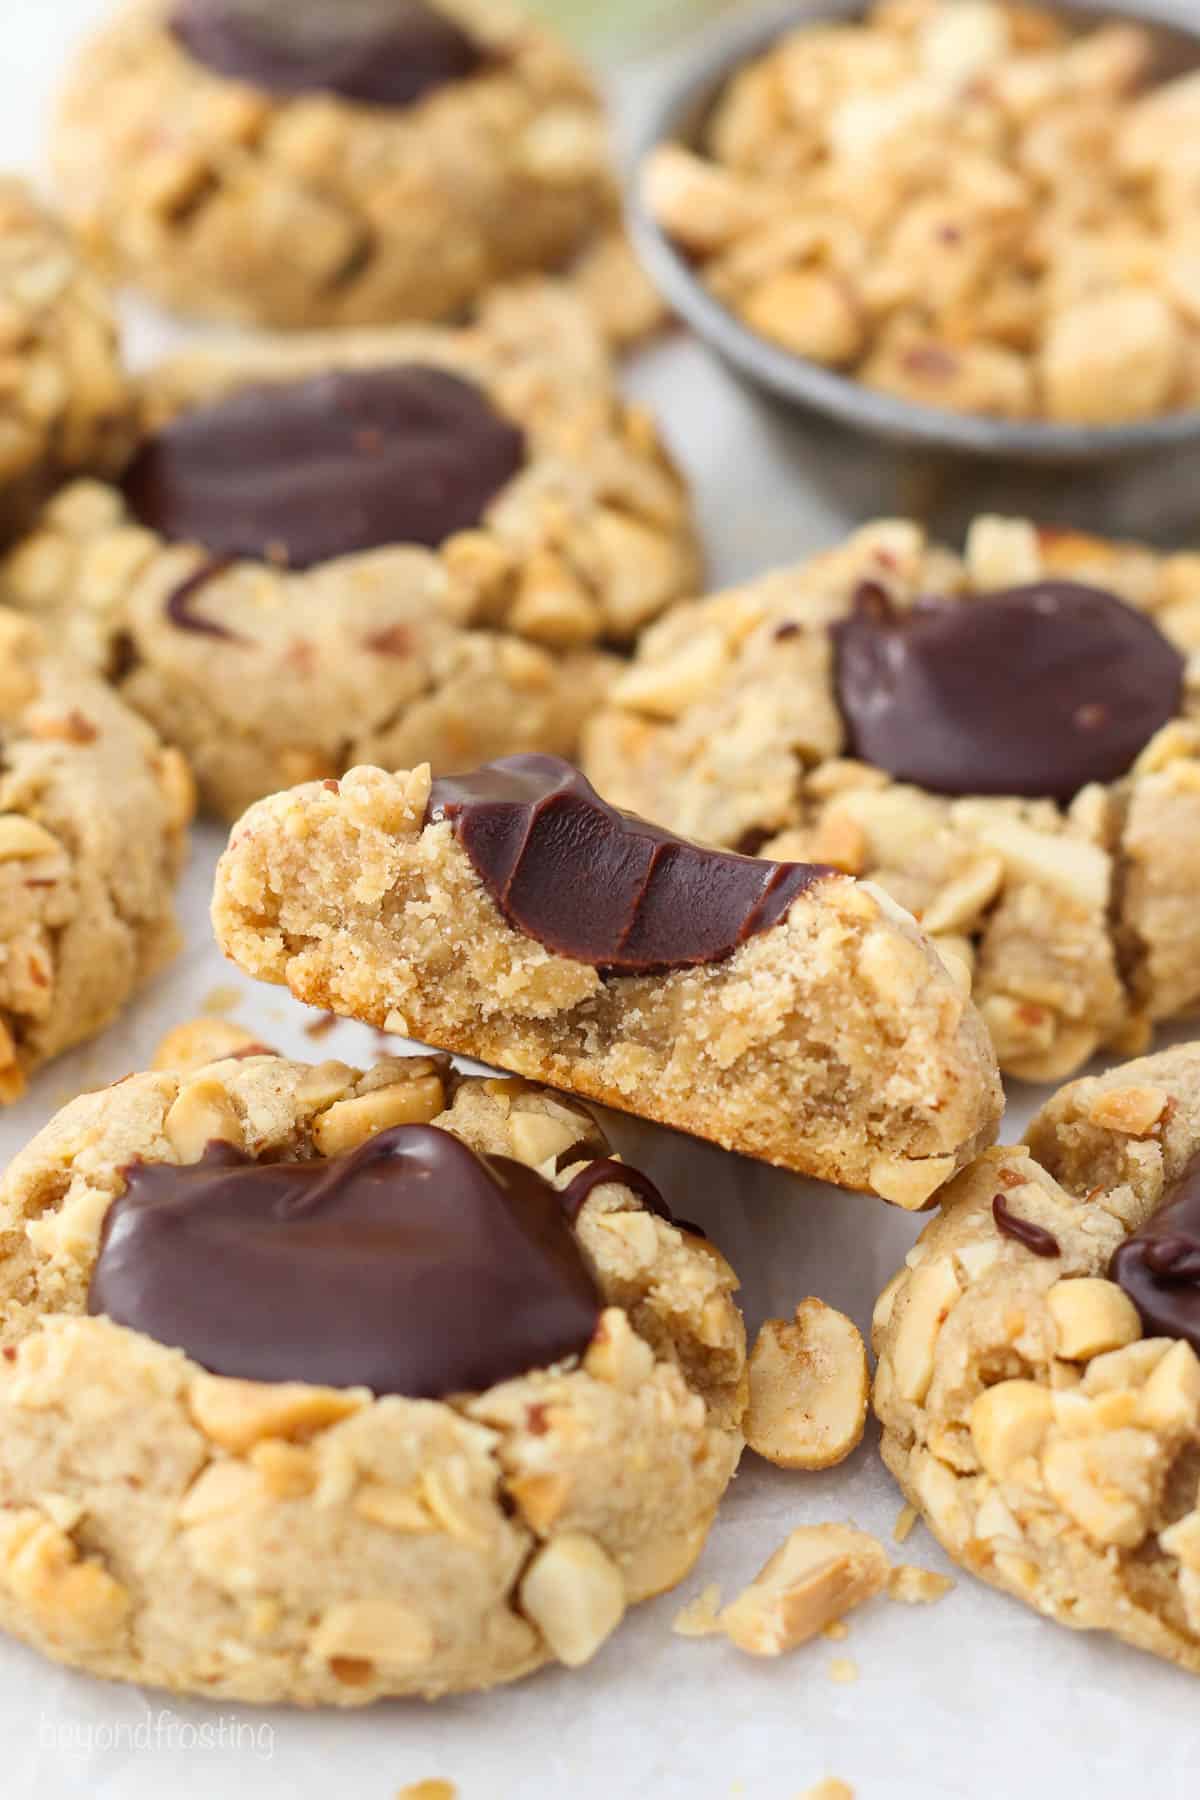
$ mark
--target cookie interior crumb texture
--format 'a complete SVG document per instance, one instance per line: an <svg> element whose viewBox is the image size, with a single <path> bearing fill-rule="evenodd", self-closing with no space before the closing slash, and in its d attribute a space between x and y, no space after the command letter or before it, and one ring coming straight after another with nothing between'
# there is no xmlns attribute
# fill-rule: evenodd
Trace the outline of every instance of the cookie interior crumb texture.
<svg viewBox="0 0 1200 1800"><path fill-rule="evenodd" d="M1194 1671L1200 1671L1200 1366L1194 1273L1168 1273L1194 1246L1184 1222L1160 1227L1169 1334L1143 1318L1127 1290L1122 1257L1141 1243L1148 1264L1154 1217L1193 1181L1200 1142L1200 1045L1191 1044L1073 1083L1048 1103L1030 1126L1027 1148L988 1151L947 1190L941 1212L877 1305L875 1408L883 1424L883 1458L946 1551L965 1568L1068 1627L1104 1631Z"/></svg>
<svg viewBox="0 0 1200 1800"><path fill-rule="evenodd" d="M314 783L262 802L237 825L219 869L213 915L220 946L250 975L287 986L305 1002L515 1071L792 1169L875 1192L901 1206L918 1209L996 1130L1003 1101L991 1053L977 1016L908 917L876 890L830 874L805 889L778 923L749 937L723 959L661 973L604 975L596 966L556 953L507 923L448 822L425 822L431 791L429 768L398 774L362 767L332 788ZM584 858L552 878L603 902L616 870L590 864Z"/></svg>
<svg viewBox="0 0 1200 1800"><path fill-rule="evenodd" d="M800 25L731 76L694 148L667 143L651 154L641 174L645 204L666 233L699 264L707 288L753 330L786 349L900 399L943 410L1088 426L1122 425L1200 406L1200 316L1195 303L1194 173L1178 152L1200 120L1199 49L1185 72L1160 80L1155 29L1131 19L1071 24L1050 9L985 0L880 0L859 20Z"/></svg>
<svg viewBox="0 0 1200 1800"><path fill-rule="evenodd" d="M92 1673L224 1699L358 1706L388 1694L442 1695L516 1678L550 1659L575 1667L596 1654L630 1605L681 1581L699 1554L740 1452L746 1356L733 1272L714 1247L651 1211L611 1162L585 1192L570 1232L594 1288L599 1324L582 1354L447 1398L380 1397L363 1387L218 1376L165 1343L87 1312L99 1257L111 1278L130 1242L107 1234L111 1211L128 1205L125 1170L205 1176L215 1157L277 1181L290 1163L314 1170L322 1156L360 1157L380 1131L460 1141L455 1154L513 1159L544 1192L564 1191L607 1147L583 1109L521 1082L460 1078L440 1059L385 1060L364 1074L336 1061L311 1067L267 1053L137 1076L71 1103L11 1164L0 1187L0 1221L9 1250L0 1273L0 1623L30 1645ZM192 1246L195 1278L204 1281L206 1253Z"/></svg>
<svg viewBox="0 0 1200 1800"><path fill-rule="evenodd" d="M634 662L585 731L583 766L607 799L682 833L771 856L822 861L878 884L917 919L985 1020L1004 1071L1027 1081L1063 1080L1101 1049L1129 1055L1147 1049L1155 1022L1190 1013L1200 1001L1200 917L1193 901L1200 873L1200 560L985 514L972 523L962 553L937 544L913 521L882 520L859 529L839 548L707 599L676 607L642 636ZM1065 601L1097 625L1086 646L1065 630L1037 669L1023 661L1024 631L972 662L973 625L1020 611L1051 624ZM868 625L866 703L892 722L882 748L896 758L897 776L867 759L853 735L841 652L849 623ZM954 752L943 793L913 785L902 760L918 738L923 759L936 763L935 743ZM1013 799L988 788L991 745L1029 778L1024 797ZM1042 744L1046 786L1017 763L1027 739ZM1145 656L1116 649L1127 633L1146 644ZM1063 691L1078 682L1080 702L1068 716ZM1142 743L1126 729L1141 707Z"/></svg>

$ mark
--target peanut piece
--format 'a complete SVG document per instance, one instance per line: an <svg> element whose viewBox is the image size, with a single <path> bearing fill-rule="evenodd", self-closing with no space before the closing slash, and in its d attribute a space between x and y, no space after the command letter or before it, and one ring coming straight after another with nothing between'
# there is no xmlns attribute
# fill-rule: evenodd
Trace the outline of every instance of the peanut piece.
<svg viewBox="0 0 1200 1800"><path fill-rule="evenodd" d="M82 1560L78 1546L63 1532L32 1509L13 1520L0 1564L0 1580L54 1644L96 1648L109 1643L122 1631L131 1605L127 1590L94 1560Z"/></svg>
<svg viewBox="0 0 1200 1800"><path fill-rule="evenodd" d="M63 848L59 840L41 825L18 813L0 815L0 861L27 860L46 855L61 854Z"/></svg>
<svg viewBox="0 0 1200 1800"><path fill-rule="evenodd" d="M432 1629L426 1619L393 1601L361 1600L338 1604L325 1613L308 1645L313 1656L324 1661L369 1665L363 1672L356 1671L351 1685L364 1685L372 1679L374 1666L404 1670L429 1662L435 1647Z"/></svg>
<svg viewBox="0 0 1200 1800"><path fill-rule="evenodd" d="M602 1313L591 1342L583 1358L583 1370L594 1379L626 1392L633 1392L640 1388L653 1372L655 1360L653 1350L633 1329L625 1312L621 1308L610 1307Z"/></svg>
<svg viewBox="0 0 1200 1800"><path fill-rule="evenodd" d="M1168 1096L1160 1090L1147 1086L1131 1086L1127 1088L1105 1090L1096 1095L1088 1109L1088 1116L1091 1123L1099 1127L1137 1138L1147 1137L1159 1122L1167 1108Z"/></svg>
<svg viewBox="0 0 1200 1800"><path fill-rule="evenodd" d="M164 1118L164 1133L182 1164L192 1164L201 1160L211 1142L241 1143L242 1125L232 1101L221 1083L213 1079L198 1079L183 1087Z"/></svg>
<svg viewBox="0 0 1200 1800"><path fill-rule="evenodd" d="M918 1403L924 1399L932 1379L936 1341L946 1318L960 1296L960 1287L951 1261L943 1257L923 1265L911 1275L905 1306L894 1341L891 1358L899 1395L902 1399Z"/></svg>
<svg viewBox="0 0 1200 1800"><path fill-rule="evenodd" d="M351 1099L337 1101L316 1119L313 1128L313 1141L320 1155L329 1157L354 1147L384 1130L400 1125L429 1123L445 1109L444 1086L437 1075L425 1075L409 1080L403 1080Z"/></svg>
<svg viewBox="0 0 1200 1800"><path fill-rule="evenodd" d="M521 1607L541 1633L553 1654L569 1668L587 1663L621 1622L626 1604L622 1575L605 1551L590 1536L574 1533L555 1538L535 1555L522 1580L520 1592Z"/></svg>
<svg viewBox="0 0 1200 1800"><path fill-rule="evenodd" d="M202 1017L177 1026L165 1035L156 1048L151 1066L154 1070L192 1073L213 1063L246 1053L271 1054L268 1047L258 1042L251 1033L231 1022L217 1017Z"/></svg>
<svg viewBox="0 0 1200 1800"><path fill-rule="evenodd" d="M971 1409L970 1426L975 1449L985 1470L996 1481L1005 1481L1024 1459L1039 1452L1054 1416L1054 1401L1049 1391L1030 1381L1008 1380L990 1387L976 1399Z"/></svg>
<svg viewBox="0 0 1200 1800"><path fill-rule="evenodd" d="M188 1399L190 1413L197 1427L212 1441L236 1453L244 1452L264 1438L306 1439L355 1412L371 1399L366 1390L343 1390L292 1383L267 1384L202 1374L193 1379Z"/></svg>
<svg viewBox="0 0 1200 1800"><path fill-rule="evenodd" d="M956 1160L953 1154L916 1160L897 1157L878 1156L872 1163L868 1178L870 1188L882 1199L909 1211L921 1211L956 1172Z"/></svg>
<svg viewBox="0 0 1200 1800"><path fill-rule="evenodd" d="M950 1577L912 1565L900 1565L892 1570L888 1582L888 1597L894 1601L908 1605L926 1605L935 1603L954 1588L954 1580Z"/></svg>
<svg viewBox="0 0 1200 1800"><path fill-rule="evenodd" d="M750 1398L744 1426L746 1441L759 1455L783 1468L821 1469L831 1467L845 1459L862 1439L868 1404L869 1380L865 1345L853 1321L811 1296L797 1307L793 1323L771 1318L763 1325L749 1360Z"/></svg>
<svg viewBox="0 0 1200 1800"><path fill-rule="evenodd" d="M847 1526L828 1524L796 1529L768 1561L750 1585L720 1615L721 1628L739 1648L753 1655L777 1656L813 1638L827 1626L884 1588L891 1568L886 1553L873 1537Z"/></svg>
<svg viewBox="0 0 1200 1800"><path fill-rule="evenodd" d="M1140 1318L1132 1302L1119 1286L1099 1277L1065 1279L1055 1284L1046 1295L1046 1303L1056 1328L1058 1356L1067 1361L1085 1361L1096 1355L1134 1342L1142 1336Z"/></svg>

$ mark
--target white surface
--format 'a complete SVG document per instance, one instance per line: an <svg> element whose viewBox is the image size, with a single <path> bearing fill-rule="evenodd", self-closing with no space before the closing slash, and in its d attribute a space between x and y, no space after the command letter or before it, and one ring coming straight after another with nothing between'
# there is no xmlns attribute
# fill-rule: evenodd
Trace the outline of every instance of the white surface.
<svg viewBox="0 0 1200 1800"><path fill-rule="evenodd" d="M640 1609L586 1671L548 1671L514 1689L435 1706L397 1704L346 1716L211 1707L89 1681L0 1642L0 1794L26 1800L83 1795L124 1800L250 1795L388 1800L402 1784L434 1775L456 1781L463 1800L623 1800L629 1796L790 1800L825 1775L841 1775L861 1800L994 1800L1082 1792L1091 1800L1181 1800L1196 1793L1200 1730L1197 1687L1191 1678L1105 1641L1072 1636L963 1576L949 1598L927 1611L880 1603L852 1618L845 1643L820 1642L776 1663L752 1663L721 1641L681 1641L669 1629L680 1603L712 1580L732 1594L795 1524L849 1518L887 1538L900 1506L870 1439L846 1466L819 1476L786 1475L747 1457L699 1569L678 1593ZM676 341L642 363L633 385L669 411L671 437L695 481L716 577L732 580L836 538L846 521L891 503L911 474L840 440L820 439L755 403L696 346ZM706 1225L743 1272L751 1325L814 1291L867 1324L873 1299L915 1235L915 1223L874 1203L774 1175L662 1134L629 1132L623 1141L688 1214ZM237 990L236 1017L277 1046L300 1055L371 1060L373 1036L351 1025L313 1043L303 1010L275 990L257 990L222 964L207 931L207 899L220 833L199 831L184 900L189 948L174 968L103 1040L47 1071L0 1125L0 1158L12 1154L65 1098L146 1063L163 1028L204 1009L217 986ZM70 37L98 8L94 0L7 0L0 29L0 163L34 164L48 91ZM949 1567L920 1527L897 1555L939 1569ZM853 1657L861 1674L855 1685L833 1685L826 1672L833 1657ZM643 70L624 89L634 102L654 75ZM1026 1112L1014 1105L1005 1136L1015 1138Z"/></svg>

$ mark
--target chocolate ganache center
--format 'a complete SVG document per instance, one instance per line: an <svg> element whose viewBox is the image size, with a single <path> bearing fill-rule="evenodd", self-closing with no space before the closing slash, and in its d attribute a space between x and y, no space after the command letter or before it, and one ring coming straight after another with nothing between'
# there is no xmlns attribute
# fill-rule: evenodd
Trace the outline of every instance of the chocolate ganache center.
<svg viewBox="0 0 1200 1800"><path fill-rule="evenodd" d="M1072 582L1048 580L964 601L925 600L902 614L873 583L860 588L853 614L836 629L836 690L855 756L936 794L1041 797L1067 803L1090 782L1110 782L1124 776L1155 733L1177 713L1182 693L1185 661L1149 618L1107 592Z"/></svg>
<svg viewBox="0 0 1200 1800"><path fill-rule="evenodd" d="M477 1390L583 1351L594 1333L602 1300L569 1226L570 1209L553 1185L517 1160L476 1154L453 1135L435 1127L399 1125L328 1161L262 1163L229 1146L213 1143L202 1162L187 1166L135 1163L126 1171L126 1190L108 1210L87 1309L184 1352L214 1374L266 1382L294 1381L427 1398Z"/></svg>
<svg viewBox="0 0 1200 1800"><path fill-rule="evenodd" d="M144 443L122 480L125 499L140 522L169 540L199 543L216 558L255 558L298 569L388 545L415 544L435 549L455 533L478 525L496 495L524 465L524 433L496 411L480 388L445 369L415 364L331 373L294 382L251 385L209 406L180 414Z"/></svg>
<svg viewBox="0 0 1200 1800"><path fill-rule="evenodd" d="M796 897L833 871L816 865L772 862L705 848L604 803L577 768L557 757L520 754L493 762L467 774L434 780L426 820L448 821L489 895L511 925L556 954L614 973L649 973L718 962L782 920Z"/></svg>
<svg viewBox="0 0 1200 1800"><path fill-rule="evenodd" d="M1200 1354L1200 1155L1195 1156L1146 1224L1118 1247L1111 1259L1109 1274L1134 1302L1148 1336L1166 1336L1187 1341Z"/></svg>
<svg viewBox="0 0 1200 1800"><path fill-rule="evenodd" d="M283 95L326 90L361 103L397 108L408 107L427 93L475 74L487 60L487 53L454 19L419 0L174 0L168 26L189 55L219 75Z"/></svg>

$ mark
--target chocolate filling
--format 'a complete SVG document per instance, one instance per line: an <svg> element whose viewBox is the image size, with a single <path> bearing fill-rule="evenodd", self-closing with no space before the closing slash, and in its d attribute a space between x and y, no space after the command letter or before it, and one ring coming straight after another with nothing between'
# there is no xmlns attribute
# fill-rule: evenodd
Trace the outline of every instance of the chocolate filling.
<svg viewBox="0 0 1200 1800"><path fill-rule="evenodd" d="M475 74L488 60L486 51L453 19L419 0L176 0L168 20L170 29L189 55L219 75L283 95L329 90L353 101L395 108L407 107L430 92Z"/></svg>
<svg viewBox="0 0 1200 1800"><path fill-rule="evenodd" d="M810 864L776 863L703 848L604 803L576 767L554 756L518 755L487 764L469 774L434 780L426 821L448 821L490 897L512 926L556 954L617 974L658 972L721 961L750 939L781 921L797 896L834 871Z"/></svg>
<svg viewBox="0 0 1200 1800"><path fill-rule="evenodd" d="M1146 1224L1117 1248L1110 1262L1109 1277L1120 1285L1138 1309L1146 1334L1186 1340L1200 1354L1200 1155L1196 1155Z"/></svg>
<svg viewBox="0 0 1200 1800"><path fill-rule="evenodd" d="M435 548L457 532L479 525L490 503L523 465L526 447L522 431L495 411L481 389L445 370L425 365L401 365L363 371L334 373L294 382L248 386L215 404L178 415L142 446L122 481L126 501L140 522L169 540L200 543L215 559L254 558L301 570L341 556L389 545L414 544Z"/></svg>
<svg viewBox="0 0 1200 1800"><path fill-rule="evenodd" d="M266 1382L295 1381L428 1398L481 1389L583 1351L594 1333L602 1301L569 1226L573 1206L535 1171L509 1158L477 1155L455 1137L435 1127L400 1125L328 1161L260 1163L228 1145L212 1144L202 1162L188 1166L136 1163L126 1171L127 1188L108 1210L87 1309L184 1352L215 1374Z"/></svg>
<svg viewBox="0 0 1200 1800"><path fill-rule="evenodd" d="M1066 803L1090 782L1109 782L1124 776L1154 734L1178 712L1185 660L1150 620L1109 593L1067 581L1045 581L965 601L922 600L907 614L895 610L877 585L863 583L852 615L836 630L836 682L853 754L903 780L942 794L1044 797Z"/></svg>

